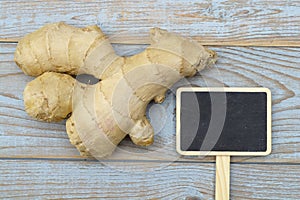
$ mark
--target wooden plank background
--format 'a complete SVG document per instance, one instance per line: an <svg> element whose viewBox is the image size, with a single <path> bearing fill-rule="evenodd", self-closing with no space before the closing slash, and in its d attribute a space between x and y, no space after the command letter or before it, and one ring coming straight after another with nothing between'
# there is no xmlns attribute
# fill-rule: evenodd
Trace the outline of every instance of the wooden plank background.
<svg viewBox="0 0 300 200"><path fill-rule="evenodd" d="M157 26L191 37L215 50L219 56L218 65L202 72L196 77L189 79L190 84L201 86L221 86L240 87L263 86L271 89L273 101L273 153L266 157L232 157L232 172L231 199L300 199L300 56L300 2L295 0L285 1L252 0L242 1L224 0L215 2L205 1L182 0L174 2L170 0L160 1L151 0L143 3L136 1L44 1L40 0L30 1L21 0L17 1L1 0L0 5L0 169L0 198L7 199L81 198L172 199L213 199L214 189L214 157L200 158L178 156L175 151L175 126L174 109L175 97L171 91L163 105L151 105L148 114L156 130L163 129L156 134L154 145L148 148L138 148L127 139L119 147L133 153L126 157L119 152L105 161L99 162L80 157L76 149L69 143L63 122L51 124L36 121L27 116L23 108L22 92L27 82L34 79L23 74L13 61L13 54L19 38L47 23L61 21L80 27L97 24L111 37L117 52L122 55L132 55L145 48L148 42L147 31L150 27ZM161 150L160 156L142 156L144 152ZM164 120L159 121L155 120L158 116ZM174 89L182 84L180 82Z"/></svg>
<svg viewBox="0 0 300 200"><path fill-rule="evenodd" d="M64 21L77 26L85 26L89 24L98 24L108 34L116 34L124 31L126 36L118 37L117 42L134 43L143 43L147 42L146 35L140 32L145 32L150 28L156 26L165 28L171 31L179 32L184 35L193 36L205 45L227 45L296 46L300 46L300 26L299 1L295 0L284 1L280 0L269 1L267 0L261 1L257 0L239 1L228 0L216 1L202 1L182 0L178 1L166 0L162 1L154 0L147 1L142 3L136 0L129 1L52 1L36 0L32 1L20 0L16 3L10 0L1 0L1 6L0 23L1 25L0 36L2 40L13 41L47 23L55 21Z"/></svg>
<svg viewBox="0 0 300 200"><path fill-rule="evenodd" d="M0 168L3 173L2 179L4 182L0 189L2 196L4 191L6 198L21 199L28 198L32 199L57 198L106 198L115 199L119 198L130 199L193 199L212 199L214 192L214 164L192 163L174 163L162 169L154 171L145 163L136 166L131 165L131 171L127 172L121 172L107 166L104 166L96 162L78 161L20 160L17 162L10 160L2 160L0 163ZM241 199L245 200L254 199L270 199L274 200L291 199L297 199L299 192L300 171L298 166L290 165L250 164L232 164L231 168L232 172L231 177L231 199ZM117 164L123 165L126 169L126 164L122 163ZM282 168L286 168L283 172Z"/></svg>

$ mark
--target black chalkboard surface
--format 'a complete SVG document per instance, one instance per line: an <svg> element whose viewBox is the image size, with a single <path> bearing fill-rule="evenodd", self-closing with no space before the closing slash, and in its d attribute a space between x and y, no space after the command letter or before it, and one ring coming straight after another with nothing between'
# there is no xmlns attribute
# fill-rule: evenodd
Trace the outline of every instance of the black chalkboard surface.
<svg viewBox="0 0 300 200"><path fill-rule="evenodd" d="M269 90L265 88L180 88L177 92L176 119L177 117L177 150L180 154L187 155L199 155L203 154L216 155L268 155L271 151L271 95Z"/></svg>

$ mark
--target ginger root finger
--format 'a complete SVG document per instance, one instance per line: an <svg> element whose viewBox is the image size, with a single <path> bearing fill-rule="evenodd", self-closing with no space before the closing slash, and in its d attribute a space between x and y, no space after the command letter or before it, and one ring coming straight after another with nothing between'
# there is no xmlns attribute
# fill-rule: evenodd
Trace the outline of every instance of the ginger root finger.
<svg viewBox="0 0 300 200"><path fill-rule="evenodd" d="M106 40L104 35L100 29L96 26L91 26L84 28L76 28L61 22L46 25L34 32L27 35L19 41L15 53L15 61L25 74L32 76L37 76L49 71L66 73L75 75L83 65L86 58L93 48L95 43L99 43L101 41Z"/></svg>
<svg viewBox="0 0 300 200"><path fill-rule="evenodd" d="M82 141L77 132L75 127L75 123L73 121L72 115L66 122L66 128L70 143L75 146L82 156L92 157L92 156L86 148L82 142Z"/></svg>
<svg viewBox="0 0 300 200"><path fill-rule="evenodd" d="M72 97L75 79L68 75L52 72L47 72L42 75L36 78L27 84L23 93L25 108L26 111L30 116L42 121L53 122L60 121L66 118L72 111Z"/></svg>

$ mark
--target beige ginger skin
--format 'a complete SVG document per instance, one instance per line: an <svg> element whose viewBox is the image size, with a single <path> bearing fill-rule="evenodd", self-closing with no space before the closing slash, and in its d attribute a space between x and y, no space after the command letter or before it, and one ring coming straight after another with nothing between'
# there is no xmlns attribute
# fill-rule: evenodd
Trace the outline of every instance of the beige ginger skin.
<svg viewBox="0 0 300 200"><path fill-rule="evenodd" d="M145 146L153 144L154 131L145 114L148 103L153 100L158 103L163 102L167 90L175 83L184 77L191 77L197 72L214 63L216 59L216 53L192 41L161 29L155 28L150 30L151 44L141 53L128 57L121 57L116 55L109 41L98 27L94 26L83 28L77 28L61 23L53 23L45 26L20 40L15 53L15 61L25 74L39 77L28 83L24 91L24 102L27 113L36 119L49 122L63 120L71 114L66 123L66 129L71 142L80 151L81 155L92 156L98 159L109 156L128 133L134 144ZM99 79L98 83L91 85L78 82L71 76L79 74L89 74Z"/></svg>

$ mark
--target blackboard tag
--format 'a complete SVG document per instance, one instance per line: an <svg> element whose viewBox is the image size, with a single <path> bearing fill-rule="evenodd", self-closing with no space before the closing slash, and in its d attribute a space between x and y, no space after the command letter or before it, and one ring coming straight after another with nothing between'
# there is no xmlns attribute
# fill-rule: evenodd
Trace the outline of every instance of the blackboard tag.
<svg viewBox="0 0 300 200"><path fill-rule="evenodd" d="M262 155L267 155L271 153L271 93L269 89L265 88L206 88L191 87L187 88L180 88L177 90L176 115L176 148L178 153L184 155L237 155L241 156Z"/></svg>

